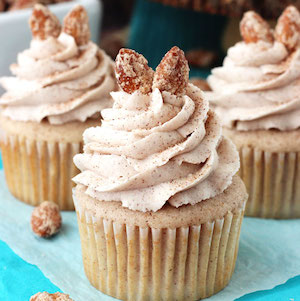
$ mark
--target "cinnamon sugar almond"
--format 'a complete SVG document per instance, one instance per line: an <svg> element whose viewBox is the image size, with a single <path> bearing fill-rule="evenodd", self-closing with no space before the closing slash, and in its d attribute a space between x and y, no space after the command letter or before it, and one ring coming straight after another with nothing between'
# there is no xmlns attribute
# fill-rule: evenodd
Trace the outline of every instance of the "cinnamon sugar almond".
<svg viewBox="0 0 300 301"><path fill-rule="evenodd" d="M57 233L61 229L62 220L59 209L58 205L52 202L45 201L33 210L31 218L31 227L33 232L37 235L41 237L49 237Z"/></svg>
<svg viewBox="0 0 300 301"><path fill-rule="evenodd" d="M58 37L61 31L61 26L59 21L55 15L46 7L45 6L40 4L36 4L33 9L32 14L29 20L29 24L34 38L44 40L52 36L53 37Z"/></svg>
<svg viewBox="0 0 300 301"><path fill-rule="evenodd" d="M161 91L167 91L172 94L179 95L184 95L185 93L189 78L189 67L183 51L176 46L175 46L170 50L168 51L156 69L153 82L153 91L156 87Z"/></svg>
<svg viewBox="0 0 300 301"><path fill-rule="evenodd" d="M77 5L68 13L64 19L63 31L68 34L74 37L75 40L78 46L84 45L88 43L90 39L90 33L89 20L88 15L84 7L80 5Z"/></svg>
<svg viewBox="0 0 300 301"><path fill-rule="evenodd" d="M124 48L120 50L118 55L116 59L116 65L115 67L116 77L119 85L122 90L130 94L138 90L144 94L147 94L151 92L154 73L154 71L148 66L148 62L145 57L130 49L124 49Z"/></svg>
<svg viewBox="0 0 300 301"><path fill-rule="evenodd" d="M275 39L282 43L287 47L287 49L291 51L298 47L299 47L300 41L300 14L298 10L295 6L288 6L283 12L281 16L279 17L275 30Z"/></svg>
<svg viewBox="0 0 300 301"><path fill-rule="evenodd" d="M58 292L53 294L50 294L46 292L40 292L34 295L30 298L30 301L73 301L69 296L69 295Z"/></svg>
<svg viewBox="0 0 300 301"><path fill-rule="evenodd" d="M240 23L240 31L243 38L246 43L255 43L259 41L273 42L274 39L272 31L268 23L258 14L253 11L249 11L244 14L243 18Z"/></svg>

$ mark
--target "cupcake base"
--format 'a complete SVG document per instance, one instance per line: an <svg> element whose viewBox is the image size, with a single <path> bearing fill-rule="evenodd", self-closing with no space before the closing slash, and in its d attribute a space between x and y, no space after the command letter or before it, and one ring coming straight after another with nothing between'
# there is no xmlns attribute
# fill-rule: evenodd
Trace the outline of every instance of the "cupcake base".
<svg viewBox="0 0 300 301"><path fill-rule="evenodd" d="M213 295L225 287L228 283L234 270L238 249L239 237L247 195L242 181L236 176L231 186L223 193L215 198L203 201L193 206L189 205L178 208L167 205L157 212L138 212L123 208L119 202L104 202L98 201L86 195L84 186L78 185L74 192L74 200L77 213L81 239L83 260L85 272L92 285L104 293L122 300L198 300Z"/></svg>
<svg viewBox="0 0 300 301"><path fill-rule="evenodd" d="M11 120L0 115L0 145L6 180L9 190L15 197L24 202L31 205L36 206L45 200L54 202L59 205L61 210L74 210L72 198L72 187L74 186L71 179L79 172L73 163L73 156L82 150L82 135L84 130L89 127L99 125L99 121L92 119L84 123L80 122L72 122L62 125L52 125L45 121L40 123L28 122L22 122Z"/></svg>
<svg viewBox="0 0 300 301"><path fill-rule="evenodd" d="M246 208L245 215L255 217L285 219L292 218L300 218L300 130L288 131L265 130L244 132L234 130L224 129L224 135L230 138L236 145L240 154L241 166L239 174L246 186L249 196Z"/></svg>

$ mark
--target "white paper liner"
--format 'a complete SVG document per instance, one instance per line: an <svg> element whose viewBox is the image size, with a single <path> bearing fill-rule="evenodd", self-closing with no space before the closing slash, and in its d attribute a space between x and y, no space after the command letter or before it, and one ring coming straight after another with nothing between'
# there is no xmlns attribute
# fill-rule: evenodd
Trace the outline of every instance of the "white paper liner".
<svg viewBox="0 0 300 301"><path fill-rule="evenodd" d="M72 195L72 188L74 185L71 180L78 172L72 160L75 154L82 150L82 143L62 143L30 140L22 136L8 135L6 139L2 139L0 143L6 180L9 189L14 196L25 203L35 206L46 200L54 202L58 204L61 210L74 210Z"/></svg>
<svg viewBox="0 0 300 301"><path fill-rule="evenodd" d="M207 297L216 293L225 287L228 283L234 270L238 249L240 230L244 212L244 207L234 213L228 212L224 218L198 225L173 229L165 228L160 229L146 228L121 224L105 219L96 219L90 211L82 212L76 204L76 200L74 200L77 212L82 248L83 261L86 274L92 285L104 293L119 299L126 300L196 300Z"/></svg>
<svg viewBox="0 0 300 301"><path fill-rule="evenodd" d="M268 218L300 218L300 152L270 152L256 149L249 147L242 147L240 150L241 168L239 174L246 186L249 197L246 208L245 215L250 216Z"/></svg>

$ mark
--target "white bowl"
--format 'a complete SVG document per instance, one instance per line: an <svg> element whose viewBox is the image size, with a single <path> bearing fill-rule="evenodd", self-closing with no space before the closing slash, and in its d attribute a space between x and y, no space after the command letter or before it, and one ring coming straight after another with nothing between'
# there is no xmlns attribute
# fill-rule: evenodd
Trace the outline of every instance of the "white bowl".
<svg viewBox="0 0 300 301"><path fill-rule="evenodd" d="M29 18L31 14L31 9L26 9L17 11L7 12L0 13L0 76L10 75L9 66L16 61L18 53L28 48L32 38L30 29L28 23ZM98 42L100 30L100 23L102 15L102 5L100 0L76 0L69 2L64 2L57 4L50 5L49 7L61 21L66 14L77 4L83 5L86 9L89 16L92 40ZM0 96L3 91L0 86Z"/></svg>

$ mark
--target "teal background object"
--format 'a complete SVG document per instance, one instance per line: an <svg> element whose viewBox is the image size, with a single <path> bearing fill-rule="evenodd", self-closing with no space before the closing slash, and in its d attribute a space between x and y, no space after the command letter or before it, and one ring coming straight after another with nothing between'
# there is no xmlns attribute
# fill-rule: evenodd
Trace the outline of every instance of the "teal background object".
<svg viewBox="0 0 300 301"><path fill-rule="evenodd" d="M146 0L137 0L131 23L128 47L133 49L142 54L146 57L151 67L155 68L159 63L166 52L175 45L186 51L192 49L196 49L201 48L207 50L215 50L219 55L219 62L216 64L220 64L224 55L221 45L223 33L227 22L227 17L201 13L190 10L183 9L166 6L160 3L157 3ZM190 76L197 76L206 77L210 70L192 68Z"/></svg>
<svg viewBox="0 0 300 301"><path fill-rule="evenodd" d="M2 241L0 241L0 301L25 301L29 300L31 296L38 292L43 291L47 291L51 293L55 292L60 291L59 288L52 284L50 280L45 277L39 268L24 261L18 256Z"/></svg>

